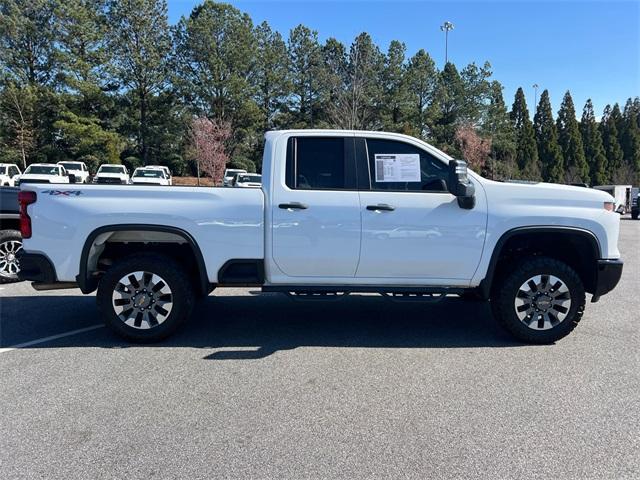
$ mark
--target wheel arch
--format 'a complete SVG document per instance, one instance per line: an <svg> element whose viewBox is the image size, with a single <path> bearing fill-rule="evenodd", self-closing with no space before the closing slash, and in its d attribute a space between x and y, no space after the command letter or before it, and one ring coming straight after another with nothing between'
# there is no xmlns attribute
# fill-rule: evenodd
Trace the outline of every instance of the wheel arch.
<svg viewBox="0 0 640 480"><path fill-rule="evenodd" d="M119 224L115 225L106 225L93 230L87 237L83 246L80 258L79 272L76 280L81 291L86 294L95 291L98 285L99 279L92 275L89 266L92 254L96 256L95 245L100 236L105 235L104 242L112 235L125 232L141 232L162 234L166 234L174 237L166 237L167 241L171 238L177 238L182 239L189 248L194 258L197 271L197 279L196 287L200 289L200 292L206 295L210 292L211 286L208 279L205 261L201 251L195 239L186 231L180 228L162 225L144 224Z"/></svg>
<svg viewBox="0 0 640 480"><path fill-rule="evenodd" d="M593 232L580 228L560 226L535 226L531 227L518 227L505 232L497 242L493 250L485 278L480 283L479 289L483 298L489 298L495 283L502 272L501 268L506 264L505 260L513 259L516 255L545 255L567 263L577 272L585 286L585 290L590 293L594 292L597 275L597 261L601 256L601 249L599 241Z"/></svg>

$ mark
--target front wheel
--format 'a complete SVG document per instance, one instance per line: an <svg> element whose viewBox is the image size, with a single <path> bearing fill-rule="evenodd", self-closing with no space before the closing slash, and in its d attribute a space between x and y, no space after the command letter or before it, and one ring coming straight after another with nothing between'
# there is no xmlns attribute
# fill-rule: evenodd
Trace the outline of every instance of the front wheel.
<svg viewBox="0 0 640 480"><path fill-rule="evenodd" d="M585 306L585 292L581 279L571 267L560 261L545 257L535 257L523 261L497 284L491 299L491 304L494 315L500 324L516 338L527 343L543 344L555 342L569 334L577 325L581 319Z"/></svg>
<svg viewBox="0 0 640 480"><path fill-rule="evenodd" d="M194 294L190 280L184 269L171 258L155 254L140 254L124 258L107 271L100 281L97 294L97 304L106 325L119 335L129 341L140 343L156 342L165 339L178 329L190 316L194 303Z"/></svg>

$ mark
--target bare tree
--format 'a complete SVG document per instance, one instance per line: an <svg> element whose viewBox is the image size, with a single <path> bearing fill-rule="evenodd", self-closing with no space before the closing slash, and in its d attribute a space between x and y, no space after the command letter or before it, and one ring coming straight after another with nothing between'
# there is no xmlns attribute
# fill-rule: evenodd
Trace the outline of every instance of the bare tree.
<svg viewBox="0 0 640 480"><path fill-rule="evenodd" d="M198 185L200 176L200 169L214 180L214 185L221 184L226 164L229 159L226 149L226 143L229 139L231 135L231 129L229 123L218 120L213 121L204 117L199 117L192 120L191 131L191 141L198 168Z"/></svg>
<svg viewBox="0 0 640 480"><path fill-rule="evenodd" d="M33 96L30 87L19 88L14 85L10 85L5 90L4 95L3 110L8 114L6 120L12 133L11 146L15 147L19 152L21 157L23 169L27 167L27 161L33 151L35 144L35 130L32 119Z"/></svg>
<svg viewBox="0 0 640 480"><path fill-rule="evenodd" d="M480 171L484 168L491 152L491 139L487 139L483 138L478 134L473 126L469 124L465 124L458 127L455 134L455 140L462 154L464 159L473 170Z"/></svg>

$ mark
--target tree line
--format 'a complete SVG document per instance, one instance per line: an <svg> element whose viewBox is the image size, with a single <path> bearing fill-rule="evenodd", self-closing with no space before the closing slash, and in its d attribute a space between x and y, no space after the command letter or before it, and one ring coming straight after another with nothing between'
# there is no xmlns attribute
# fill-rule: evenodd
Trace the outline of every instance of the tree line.
<svg viewBox="0 0 640 480"><path fill-rule="evenodd" d="M321 42L316 31L299 24L285 38L265 22L255 26L249 16L231 5L205 0L173 26L168 23L166 0L4 0L0 5L0 161L22 164L75 159L85 161L92 170L101 162L125 163L130 168L150 163L167 165L178 175L194 174L199 153L197 128L208 123L215 132L224 131L224 151L214 155L228 160L229 166L260 170L263 131L278 128L336 128L396 131L422 138L452 155L462 157L489 178L539 180L570 183L637 183L640 178L640 98L629 98L623 108L607 105L598 122L591 100L586 101L579 121L571 95L568 90L554 119L548 90L543 91L532 118L520 87L509 109L505 101L502 86L493 76L489 62L458 67L449 62L440 70L424 48L409 57L402 41L392 41L384 53L367 33L360 33L348 47L334 38Z"/></svg>

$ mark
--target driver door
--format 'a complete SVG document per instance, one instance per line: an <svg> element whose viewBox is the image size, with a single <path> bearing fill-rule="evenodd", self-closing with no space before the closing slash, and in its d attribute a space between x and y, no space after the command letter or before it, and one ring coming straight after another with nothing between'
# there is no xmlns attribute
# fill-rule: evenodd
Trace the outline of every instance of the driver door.
<svg viewBox="0 0 640 480"><path fill-rule="evenodd" d="M362 217L362 230L360 259L356 275L364 283L369 279L390 278L397 282L433 284L450 284L453 279L459 284L471 279L479 263L485 239L487 213L482 188L476 188L479 196L475 208L468 210L460 208L455 197L447 191L448 168L445 162L418 146L407 142L374 137L357 139L358 173L364 171L367 178L365 189L360 191L360 206ZM419 172L408 172L405 176L413 181L395 181L386 177L380 167L381 159L401 156L414 160L413 167L418 168L415 160L419 159Z"/></svg>

